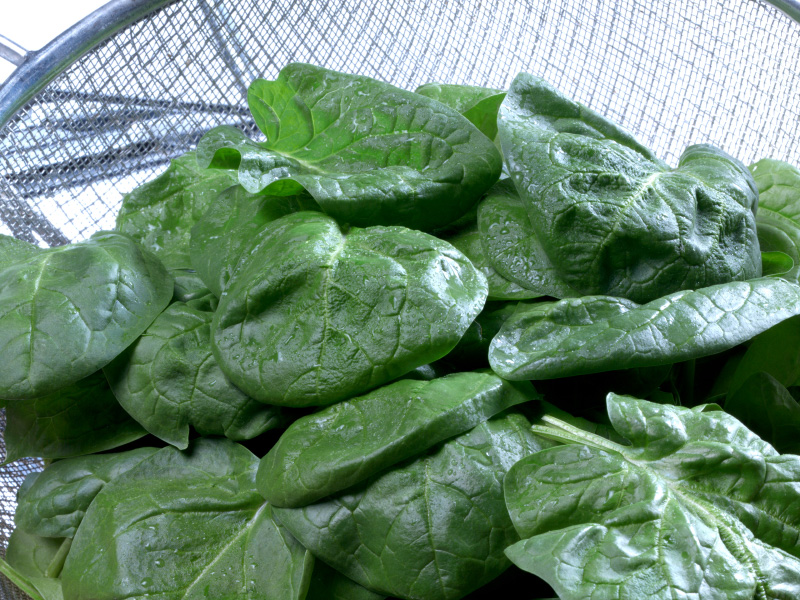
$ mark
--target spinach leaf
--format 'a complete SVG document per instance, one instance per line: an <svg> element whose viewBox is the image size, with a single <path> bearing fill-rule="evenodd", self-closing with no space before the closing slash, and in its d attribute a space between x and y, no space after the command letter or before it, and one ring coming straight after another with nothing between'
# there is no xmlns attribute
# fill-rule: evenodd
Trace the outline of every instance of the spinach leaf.
<svg viewBox="0 0 800 600"><path fill-rule="evenodd" d="M0 271L18 262L23 261L40 252L42 249L37 246L10 236L0 234Z"/></svg>
<svg viewBox="0 0 800 600"><path fill-rule="evenodd" d="M761 255L762 263L762 272L764 276L780 276L797 284L797 279L788 274L794 269L794 261L787 253L780 251L762 251Z"/></svg>
<svg viewBox="0 0 800 600"><path fill-rule="evenodd" d="M674 363L720 352L743 342L784 320L800 313L800 287L781 279L762 278L744 282L733 282L690 291L677 292L643 305L625 299L605 296L589 296L550 303L521 304L513 316L507 320L491 344L489 356L491 366L500 376L509 379L546 379Z"/></svg>
<svg viewBox="0 0 800 600"><path fill-rule="evenodd" d="M191 302L199 300L206 300L210 310L216 310L216 298L210 298L213 294L194 269L177 269L171 271L174 281L173 301L178 302Z"/></svg>
<svg viewBox="0 0 800 600"><path fill-rule="evenodd" d="M213 357L211 347L211 323L214 313L182 303L172 303L130 348L104 368L115 395L124 409L150 433L181 449L188 448L190 426L202 435L223 435L234 440L252 439L267 430L283 425L281 409L263 404L248 397L228 380Z"/></svg>
<svg viewBox="0 0 800 600"><path fill-rule="evenodd" d="M536 438L530 431L530 422L521 413L507 413L484 422L467 432L443 444L428 454L399 465L341 494L303 508L274 508L275 515L299 541L318 557L361 585L385 594L413 600L439 600L460 598L491 580L509 567L502 550L517 539L504 504L502 482L505 473L519 459L546 446L548 441Z"/></svg>
<svg viewBox="0 0 800 600"><path fill-rule="evenodd" d="M6 426L4 437L7 463L23 457L66 458L108 450L142 438L146 433L117 402L102 372L98 372L74 384L45 396L25 402L11 402L6 408Z"/></svg>
<svg viewBox="0 0 800 600"><path fill-rule="evenodd" d="M73 537L87 509L97 494L106 484L127 471L135 467L157 451L153 448L142 448L119 453L98 454L62 460L51 464L44 471L28 476L19 491L18 504L15 515L16 526L32 534L47 537Z"/></svg>
<svg viewBox="0 0 800 600"><path fill-rule="evenodd" d="M543 80L523 73L516 77L500 109L498 120L499 136L511 177L527 209L537 238L560 279L582 295L612 295L643 303L676 291L759 277L761 266L755 219L758 194L753 178L743 163L708 144L688 147L674 171L628 134L596 112L563 96Z"/></svg>
<svg viewBox="0 0 800 600"><path fill-rule="evenodd" d="M153 253L170 269L182 269L191 268L189 245L191 228L200 219L219 193L237 182L235 171L200 168L194 151L172 160L166 171L156 178L136 188L124 197L116 220L116 230L128 234Z"/></svg>
<svg viewBox="0 0 800 600"><path fill-rule="evenodd" d="M239 600L262 598L302 600L306 595L313 566L313 556L272 519L272 511L255 490L255 475L258 459L242 446L225 439L200 438L185 453L168 446L109 484L96 496L76 534L62 573L65 597L103 599L138 598L198 600L208 598Z"/></svg>
<svg viewBox="0 0 800 600"><path fill-rule="evenodd" d="M255 80L248 89L248 103L257 125L268 139L258 144L230 126L217 127L204 136L198 147L199 162L204 166L238 169L238 181L247 191L281 195L295 194L306 189L325 211L340 221L357 225L399 225L428 230L450 223L468 210L499 177L502 160L493 143L457 112L436 101L364 76L344 74L305 64L291 64L282 69L276 81Z"/></svg>
<svg viewBox="0 0 800 600"><path fill-rule="evenodd" d="M293 423L260 463L257 478L258 490L275 507L301 507L348 488L390 466L419 454L428 448L470 429L503 410L537 397L532 386L515 386L489 373L459 373L428 381L402 380L304 417Z"/></svg>
<svg viewBox="0 0 800 600"><path fill-rule="evenodd" d="M454 109L463 115L490 139L494 140L497 135L497 116L499 108L505 96L505 92L496 89L473 86L435 83L429 83L416 88L415 93L434 99Z"/></svg>
<svg viewBox="0 0 800 600"><path fill-rule="evenodd" d="M371 591L356 583L321 561L315 561L314 568L308 593L305 600L383 600L386 596Z"/></svg>
<svg viewBox="0 0 800 600"><path fill-rule="evenodd" d="M768 373L784 386L788 387L800 381L800 353L786 350L800 347L800 318L794 317L781 322L755 337L749 344L745 352L735 364L735 369L727 387L724 391L729 395L734 393L742 386L744 382L756 373L763 372Z"/></svg>
<svg viewBox="0 0 800 600"><path fill-rule="evenodd" d="M544 295L562 298L582 295L574 289L559 276L558 271L552 264L538 239L524 204L509 178L495 185L478 207L478 228L484 251L491 265L501 276L538 295Z"/></svg>
<svg viewBox="0 0 800 600"><path fill-rule="evenodd" d="M50 249L41 249L22 260L16 260L0 269L0 351L4 357L0 369L0 397L8 400L37 398L79 381L100 369L134 341L166 306L173 294L173 283L160 263L123 234L100 232L84 242Z"/></svg>
<svg viewBox="0 0 800 600"><path fill-rule="evenodd" d="M64 600L60 581L58 578L66 553L69 549L69 540L54 538L46 538L30 534L17 527L11 534L6 551L5 560L0 559L0 571L35 600Z"/></svg>
<svg viewBox="0 0 800 600"><path fill-rule="evenodd" d="M769 442L780 452L785 453L800 454L800 406L785 387L772 376L764 372L756 372L744 381L724 402L725 411L737 418L746 426Z"/></svg>
<svg viewBox="0 0 800 600"><path fill-rule="evenodd" d="M224 291L212 325L214 353L221 368L239 388L252 397L271 404L295 406L326 405L360 394L394 379L416 367L437 360L451 350L483 307L487 291L485 278L458 250L433 236L399 227L352 228L345 234L331 217L320 213L302 212L288 215L266 225Z"/></svg>
<svg viewBox="0 0 800 600"><path fill-rule="evenodd" d="M488 352L492 341L504 324L515 312L518 304L514 302L487 302L484 308L471 324L454 349L443 358L434 364L438 367L443 367L458 371L481 369L488 368Z"/></svg>
<svg viewBox="0 0 800 600"><path fill-rule="evenodd" d="M504 484L509 513L522 540L505 551L515 564L546 579L564 600L592 597L673 599L677 597L736 600L792 598L800 592L800 547L797 542L800 492L800 457L780 454L726 413L653 404L645 401L609 394L609 415L617 433L630 440L631 446L617 445L552 419L549 426L534 426L534 431L568 443L522 459L509 471Z"/></svg>
<svg viewBox="0 0 800 600"><path fill-rule="evenodd" d="M797 283L800 276L800 170L787 163L772 159L763 159L750 166L759 194L758 211L756 215L759 239L764 250L776 250L787 254L794 260L794 268L784 277Z"/></svg>
<svg viewBox="0 0 800 600"><path fill-rule="evenodd" d="M304 210L320 210L308 193L292 196L266 196L249 193L240 186L235 186L221 193L192 230L191 243L191 261L198 274L214 294L219 297L239 263L243 253L265 225L285 215Z"/></svg>

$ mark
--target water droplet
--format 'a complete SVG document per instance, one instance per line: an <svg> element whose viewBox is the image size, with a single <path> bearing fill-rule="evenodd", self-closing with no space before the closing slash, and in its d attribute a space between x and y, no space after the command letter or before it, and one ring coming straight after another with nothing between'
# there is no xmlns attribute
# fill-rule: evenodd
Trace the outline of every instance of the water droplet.
<svg viewBox="0 0 800 600"><path fill-rule="evenodd" d="M152 580L149 578L144 578L141 582L141 586L147 588L145 587L149 587L152 583Z"/></svg>

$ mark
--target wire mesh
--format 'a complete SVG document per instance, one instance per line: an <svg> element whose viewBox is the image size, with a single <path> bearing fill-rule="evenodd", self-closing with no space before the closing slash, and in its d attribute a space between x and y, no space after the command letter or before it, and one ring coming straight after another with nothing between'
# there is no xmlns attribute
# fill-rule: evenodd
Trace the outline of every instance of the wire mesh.
<svg viewBox="0 0 800 600"><path fill-rule="evenodd" d="M409 89L431 80L505 88L520 70L540 75L569 95L625 126L672 164L688 143L714 143L747 163L768 156L797 163L800 132L800 25L762 0L656 2L641 0L502 0L422 0L368 3L351 0L185 0L166 7L114 36L75 63L36 96L0 131L0 231L47 247L82 239L101 229L112 229L122 195L162 170L170 159L192 148L207 129L226 123L258 136L244 101L248 83L256 77L274 78L287 62L300 61L378 78ZM0 469L0 553L12 528L13 496L25 474L39 467L37 461L20 461ZM0 597L19 597L0 579Z"/></svg>

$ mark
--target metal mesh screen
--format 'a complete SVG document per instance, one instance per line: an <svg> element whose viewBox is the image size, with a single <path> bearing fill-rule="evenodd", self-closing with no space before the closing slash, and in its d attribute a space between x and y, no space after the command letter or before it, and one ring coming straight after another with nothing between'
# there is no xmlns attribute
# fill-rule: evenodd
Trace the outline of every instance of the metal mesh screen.
<svg viewBox="0 0 800 600"><path fill-rule="evenodd" d="M299 61L375 77L408 89L431 80L505 88L520 70L540 75L569 95L627 127L672 164L688 143L714 143L747 163L767 156L798 163L800 155L800 26L774 7L759 0L738 0L655 2L644 0L415 1L366 3L352 0L182 0L122 31L75 63L32 100L0 132L0 232L47 246L84 239L97 230L112 228L122 195L164 168L169 159L192 148L205 131L219 124L237 125L256 137L245 102L246 85L256 77L274 78L285 63ZM0 468L0 549L4 548L12 526L13 492L36 463L27 461ZM0 580L2 598L16 597Z"/></svg>

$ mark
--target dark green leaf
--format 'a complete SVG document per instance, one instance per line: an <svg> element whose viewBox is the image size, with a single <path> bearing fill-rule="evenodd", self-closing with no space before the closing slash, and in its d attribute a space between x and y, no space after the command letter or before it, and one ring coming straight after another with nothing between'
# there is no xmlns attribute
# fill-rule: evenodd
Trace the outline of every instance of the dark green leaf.
<svg viewBox="0 0 800 600"><path fill-rule="evenodd" d="M494 139L497 134L497 116L499 108L505 96L505 92L496 89L473 86L433 83L429 83L416 88L415 93L423 95L438 101L452 108L462 114L490 139Z"/></svg>
<svg viewBox="0 0 800 600"><path fill-rule="evenodd" d="M487 302L484 308L471 324L455 348L442 359L436 362L437 366L444 366L456 371L461 371L488 368L488 352L492 341L504 324L515 312L518 302Z"/></svg>
<svg viewBox="0 0 800 600"><path fill-rule="evenodd" d="M198 274L218 298L239 263L243 252L252 245L252 241L266 224L286 215L303 210L320 210L314 200L307 194L292 196L266 196L249 193L240 186L235 186L220 194L214 204L210 206L203 217L192 229L191 248L191 261Z"/></svg>
<svg viewBox="0 0 800 600"><path fill-rule="evenodd" d="M356 583L321 561L315 561L311 582L306 600L384 600L385 595L373 592Z"/></svg>
<svg viewBox="0 0 800 600"><path fill-rule="evenodd" d="M16 525L32 534L47 537L73 537L87 509L99 491L110 481L136 466L157 451L153 448L142 448L113 454L100 454L62 460L51 464L42 472L29 476L19 491L19 502L15 515Z"/></svg>
<svg viewBox="0 0 800 600"><path fill-rule="evenodd" d="M170 269L184 269L192 267L189 253L190 229L199 220L221 191L237 183L236 173L225 170L201 168L198 164L194 151L172 160L167 170L155 179L136 188L124 197L116 220L116 230L128 234L153 253Z"/></svg>
<svg viewBox="0 0 800 600"><path fill-rule="evenodd" d="M509 566L502 550L517 539L504 504L501 484L505 473L519 459L542 448L542 441L531 434L529 421L518 412L496 417L445 443L428 455L402 464L340 495L300 509L275 508L276 517L315 555L358 583L379 592L412 600L447 600L460 598L495 578Z"/></svg>
<svg viewBox="0 0 800 600"><path fill-rule="evenodd" d="M99 452L120 446L143 437L146 433L117 402L102 372L98 372L56 392L30 401L9 403L6 409L7 424L4 436L7 463L23 457L64 458Z"/></svg>
<svg viewBox="0 0 800 600"><path fill-rule="evenodd" d="M325 211L341 222L362 226L395 224L422 229L441 227L463 215L499 177L502 159L495 146L462 115L439 102L364 76L343 74L306 64L291 64L282 69L276 81L256 80L248 90L248 103L257 125L266 134L267 142L258 144L231 127L218 127L204 136L197 149L200 164L238 169L239 183L251 192L285 195L307 190Z"/></svg>
<svg viewBox="0 0 800 600"><path fill-rule="evenodd" d="M173 301L178 302L192 302L200 300L205 300L208 304L210 310L216 310L216 298L209 298L209 296L214 296L206 285L194 269L177 269L170 272L174 279L174 284Z"/></svg>
<svg viewBox="0 0 800 600"><path fill-rule="evenodd" d="M710 286L734 280L745 280L760 276L761 263L754 215L759 197L749 170L736 159L709 145L690 146L681 156L677 169L671 169L625 132L599 114L559 93L542 79L523 73L517 76L501 106L498 119L499 135L509 172L529 214L537 238L559 278L582 295L600 294L627 298L645 303L675 291Z"/></svg>
<svg viewBox="0 0 800 600"><path fill-rule="evenodd" d="M584 433L557 420L533 430L569 443L524 458L511 469L504 482L509 513L522 540L505 551L517 565L546 579L564 600L580 600L594 596L612 599L643 598L673 600L677 597L727 600L788 599L800 594L800 567L797 523L800 511L800 456L782 456L725 412L660 405L610 393L608 403L609 415L617 432L632 443L625 447Z"/></svg>
<svg viewBox="0 0 800 600"><path fill-rule="evenodd" d="M234 440L252 439L267 430L283 425L281 409L252 400L230 382L217 364L211 349L211 323L214 313L182 303L174 303L158 317L137 342L104 369L112 388L122 407L150 433L179 448L185 449L189 442L190 426L202 435L223 435Z"/></svg>
<svg viewBox="0 0 800 600"><path fill-rule="evenodd" d="M489 358L493 369L502 377L509 379L544 379L674 363L720 352L743 342L800 312L800 287L781 279L763 278L744 282L733 282L692 291L677 292L643 305L620 298L593 296L563 300L553 303L521 304L515 314L508 319L491 345Z"/></svg>
<svg viewBox="0 0 800 600"><path fill-rule="evenodd" d="M11 399L37 398L79 381L100 369L134 341L166 306L172 296L173 284L162 265L148 253L144 252L127 236L117 233L97 233L85 242L39 251L0 270L0 351L4 357L0 369L0 398Z"/></svg>
<svg viewBox="0 0 800 600"><path fill-rule="evenodd" d="M752 340L743 356L739 359L726 391L729 395L734 393L748 378L759 372L764 372L769 374L786 387L796 384L800 378L800 352L793 349L800 349L800 318L790 318L772 327L759 335Z"/></svg>
<svg viewBox="0 0 800 600"><path fill-rule="evenodd" d="M537 398L531 385L525 387L515 386L489 373L459 373L428 381L402 380L304 417L293 423L260 463L257 479L259 493L276 507L301 507L350 487L396 463L421 454L428 448L470 429L507 408Z"/></svg>
<svg viewBox="0 0 800 600"><path fill-rule="evenodd" d="M332 218L320 213L302 212L288 215L267 225L230 281L222 296L213 322L215 358L231 380L249 396L272 404L296 406L325 405L360 394L398 377L416 367L437 360L451 350L483 307L487 291L485 277L456 249L432 236L400 227L353 228L345 235Z"/></svg>
<svg viewBox="0 0 800 600"><path fill-rule="evenodd" d="M76 535L62 573L65 597L96 600L145 597L158 600L223 598L227 600L253 600L267 598L301 600L306 597L314 558L272 519L271 508L255 491L255 475L258 459L242 446L225 439L203 438L195 441L189 451L181 452L171 447L165 448L109 484L97 495Z"/></svg>

